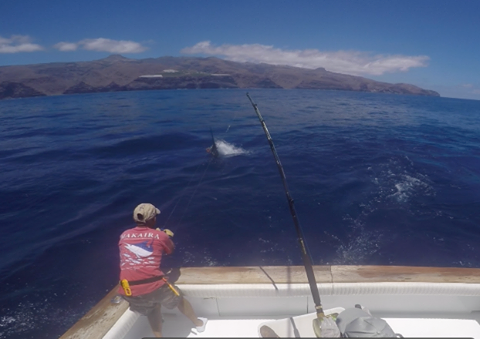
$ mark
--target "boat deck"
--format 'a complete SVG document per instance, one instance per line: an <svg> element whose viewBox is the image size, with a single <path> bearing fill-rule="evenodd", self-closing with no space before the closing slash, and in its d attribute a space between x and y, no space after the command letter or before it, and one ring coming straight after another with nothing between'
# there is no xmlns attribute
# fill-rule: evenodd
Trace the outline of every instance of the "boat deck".
<svg viewBox="0 0 480 339"><path fill-rule="evenodd" d="M175 317L165 317L164 329L163 334L167 337L178 337L180 334L184 337L196 337L200 338L205 337L259 337L258 326L262 323L276 319L209 319L205 331L198 334L195 328L191 328L191 324L188 320L184 320L174 316ZM188 334L185 336L182 335L184 333L179 329L188 329Z"/></svg>
<svg viewBox="0 0 480 339"><path fill-rule="evenodd" d="M213 318L208 318L207 326L204 332L198 333L196 329L186 317L181 314L168 313L163 315L164 321L162 331L163 337L178 337L182 338L193 337L260 337L258 330L260 324L267 322L275 321L282 318L273 317L269 318L260 317L256 318L223 318L219 317ZM124 314L103 339L141 338L153 337L147 318L136 314L128 310Z"/></svg>
<svg viewBox="0 0 480 339"><path fill-rule="evenodd" d="M275 319L260 318L256 319L237 319L215 318L209 319L205 331L201 333L197 332L188 319L181 315L167 314L164 315L163 336L168 337L199 338L208 337L260 337L259 328L262 324L276 322L282 323L286 326L285 330L290 333L288 337L294 337L291 332L293 326L289 318ZM473 338L480 339L480 324L476 321L472 319L404 318L384 318L395 332L405 337L430 338L434 337L439 338ZM140 317L133 328L127 333L123 334L115 333L116 339L123 338L140 338L153 337L146 317ZM282 337L287 337L287 333L281 333L278 325L270 327L277 329L276 333ZM301 326L295 326L300 328L300 337L311 337L308 333L309 327L306 335L302 331ZM294 320L298 323L297 318L293 317Z"/></svg>

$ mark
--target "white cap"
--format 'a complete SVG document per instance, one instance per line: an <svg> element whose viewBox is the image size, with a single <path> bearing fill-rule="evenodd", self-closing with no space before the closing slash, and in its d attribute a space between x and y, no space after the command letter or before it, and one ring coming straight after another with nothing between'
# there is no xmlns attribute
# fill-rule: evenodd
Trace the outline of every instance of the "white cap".
<svg viewBox="0 0 480 339"><path fill-rule="evenodd" d="M161 213L160 210L153 205L149 203L140 203L135 209L133 213L133 218L136 223L144 224L149 220L153 219L157 215Z"/></svg>

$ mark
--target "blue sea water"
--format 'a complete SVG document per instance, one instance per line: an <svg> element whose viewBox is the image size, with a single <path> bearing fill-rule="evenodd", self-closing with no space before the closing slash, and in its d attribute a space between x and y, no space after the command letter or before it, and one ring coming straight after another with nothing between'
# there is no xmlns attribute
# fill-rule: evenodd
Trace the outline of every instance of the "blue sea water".
<svg viewBox="0 0 480 339"><path fill-rule="evenodd" d="M244 265L301 265L301 259L294 228L279 173L261 125L243 90L171 90L76 95L0 101L0 245L2 258L0 262L0 338L57 338L118 283L118 236L132 225L131 215L134 207L140 202L151 202L162 210L158 224L175 232L176 252L165 260L164 267ZM480 267L480 101L337 91L293 90L250 90L251 95L264 117L278 152L314 264L406 265L431 266ZM211 145L210 127L214 134L222 156L214 159L204 150Z"/></svg>

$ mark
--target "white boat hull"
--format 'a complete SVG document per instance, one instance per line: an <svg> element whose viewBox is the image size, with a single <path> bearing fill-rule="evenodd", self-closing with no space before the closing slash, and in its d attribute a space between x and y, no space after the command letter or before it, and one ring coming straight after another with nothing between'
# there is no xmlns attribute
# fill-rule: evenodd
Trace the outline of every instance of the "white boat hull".
<svg viewBox="0 0 480 339"><path fill-rule="evenodd" d="M427 337L470 337L480 339L480 269L380 266L315 266L315 273L324 309L347 308L360 304L370 310L373 315L384 318L394 330L404 336ZM205 332L197 334L188 320L177 311L163 309L165 321L163 329L164 336L173 337L259 337L258 327L263 323L293 318L301 322L315 312L315 308L303 266L276 266L272 267L222 267L182 268L176 283L190 302L198 315L210 318ZM123 301L115 305L109 301L117 294L113 290L96 306L61 338L98 338L135 339L152 336L147 319L128 310L128 304ZM311 328L301 325L301 336L310 336ZM283 330L277 329L280 336L288 336L291 330L287 325Z"/></svg>

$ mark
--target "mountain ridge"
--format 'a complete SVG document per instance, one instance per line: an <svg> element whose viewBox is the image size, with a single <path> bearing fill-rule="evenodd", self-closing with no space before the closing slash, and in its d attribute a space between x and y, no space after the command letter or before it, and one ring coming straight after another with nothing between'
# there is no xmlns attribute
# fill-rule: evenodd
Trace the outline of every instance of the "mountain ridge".
<svg viewBox="0 0 480 339"><path fill-rule="evenodd" d="M203 58L162 56L158 58L138 59L130 59L118 54L92 61L47 63L43 64L0 66L0 99L70 94L120 91L174 89L229 88L267 88L292 89L344 90L368 92L434 96L440 96L437 92L420 88L414 85L401 83L397 84L376 81L362 77L330 72L324 68L310 69L289 66L235 62L212 57Z"/></svg>

